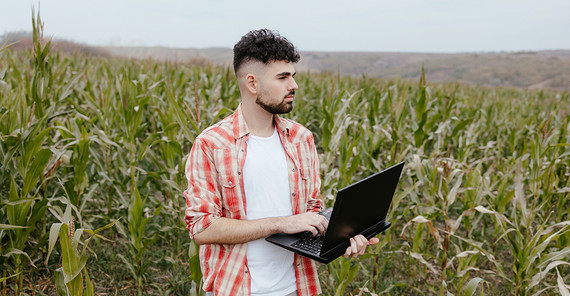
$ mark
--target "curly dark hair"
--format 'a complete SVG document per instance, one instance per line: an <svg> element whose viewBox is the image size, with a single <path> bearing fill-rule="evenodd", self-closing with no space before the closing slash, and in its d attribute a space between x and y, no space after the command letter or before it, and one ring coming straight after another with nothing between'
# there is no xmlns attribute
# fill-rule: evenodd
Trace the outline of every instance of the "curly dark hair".
<svg viewBox="0 0 570 296"><path fill-rule="evenodd" d="M256 60L266 64L275 61L286 61L296 63L300 60L300 56L293 44L278 33L267 29L261 29L259 30L253 30L244 35L238 43L236 43L233 49L234 55L233 65L236 75L241 65L250 60Z"/></svg>

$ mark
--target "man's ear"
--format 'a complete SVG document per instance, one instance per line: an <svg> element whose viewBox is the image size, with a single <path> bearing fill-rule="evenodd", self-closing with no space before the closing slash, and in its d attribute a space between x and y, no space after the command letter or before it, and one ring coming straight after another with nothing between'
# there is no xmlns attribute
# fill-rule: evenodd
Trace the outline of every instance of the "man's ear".
<svg viewBox="0 0 570 296"><path fill-rule="evenodd" d="M245 85L248 91L253 94L257 94L258 81L255 75L251 73L247 73L245 79Z"/></svg>

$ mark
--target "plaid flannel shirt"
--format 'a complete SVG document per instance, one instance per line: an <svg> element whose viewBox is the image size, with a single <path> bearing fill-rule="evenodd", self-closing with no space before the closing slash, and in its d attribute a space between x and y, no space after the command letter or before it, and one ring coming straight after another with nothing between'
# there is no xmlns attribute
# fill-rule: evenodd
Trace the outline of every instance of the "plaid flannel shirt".
<svg viewBox="0 0 570 296"><path fill-rule="evenodd" d="M187 206L185 218L191 238L206 228L219 217L246 220L246 202L242 172L247 152L247 141L249 133L240 105L232 115L205 130L196 138L186 163L185 171L189 186L184 193ZM274 115L274 121L282 144L286 153L293 214L298 214L310 211L319 212L322 208L322 201L318 198L321 183L318 157L312 133L300 124ZM247 244L212 244L199 246L199 254L205 291L214 291L215 295L249 295L251 286L246 257ZM320 294L321 290L315 263L311 260L295 254L294 263L298 294L302 296Z"/></svg>

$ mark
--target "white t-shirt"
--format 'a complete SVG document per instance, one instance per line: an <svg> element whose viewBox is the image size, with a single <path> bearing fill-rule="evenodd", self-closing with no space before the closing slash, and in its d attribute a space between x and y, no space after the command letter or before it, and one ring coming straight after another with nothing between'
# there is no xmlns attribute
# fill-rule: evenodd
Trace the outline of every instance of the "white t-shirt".
<svg viewBox="0 0 570 296"><path fill-rule="evenodd" d="M243 170L244 186L246 201L247 219L251 220L271 217L292 215L292 209L288 177L288 171L285 153L276 130L272 136L266 138L250 135L247 141L247 154ZM266 242L264 238L247 243L247 263L251 279L251 295L280 296L296 291L296 284L294 266L294 253Z"/></svg>

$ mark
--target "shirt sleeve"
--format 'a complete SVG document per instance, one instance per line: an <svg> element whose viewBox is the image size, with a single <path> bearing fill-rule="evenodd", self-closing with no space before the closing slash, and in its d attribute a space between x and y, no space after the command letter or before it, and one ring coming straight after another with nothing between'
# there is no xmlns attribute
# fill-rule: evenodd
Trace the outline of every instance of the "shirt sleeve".
<svg viewBox="0 0 570 296"><path fill-rule="evenodd" d="M185 166L185 174L188 181L188 187L184 192L187 207L185 211L185 221L191 238L205 229L215 220L221 216L221 206L220 193L217 185L218 175L213 160L211 151L206 142L198 136L195 140Z"/></svg>
<svg viewBox="0 0 570 296"><path fill-rule="evenodd" d="M310 168L312 171L310 175L315 177L311 180L313 188L311 193L308 197L307 204L307 211L319 212L323 210L323 204L322 197L320 193L321 181L320 170L320 166L318 154L312 133L311 136L308 140L308 144L310 153L309 158Z"/></svg>

